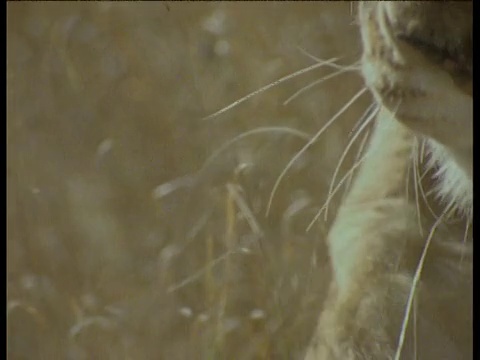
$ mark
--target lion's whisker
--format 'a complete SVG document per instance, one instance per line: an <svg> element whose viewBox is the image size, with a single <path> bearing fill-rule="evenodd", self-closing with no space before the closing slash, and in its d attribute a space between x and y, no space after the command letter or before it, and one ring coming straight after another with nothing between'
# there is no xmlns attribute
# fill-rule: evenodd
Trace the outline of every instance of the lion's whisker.
<svg viewBox="0 0 480 360"><path fill-rule="evenodd" d="M292 73L272 82L271 83L260 88L235 101L229 105L219 110L214 113L202 118L201 120L206 120L211 119L233 108L251 98L284 82L313 70L333 63L339 59L337 58L332 58L321 62L317 63Z"/></svg>
<svg viewBox="0 0 480 360"><path fill-rule="evenodd" d="M350 70L359 71L360 69L360 60L356 61L350 65L342 65L334 63L329 63L328 66L329 66L336 69L343 70ZM299 47L297 47L302 53L308 57L316 62L321 63L326 61L312 54L303 48Z"/></svg>
<svg viewBox="0 0 480 360"><path fill-rule="evenodd" d="M347 69L342 69L319 79L305 86L299 90L294 93L294 94L284 101L283 105L287 105L293 100L306 91L328 80L338 76L345 73L352 71L353 70Z"/></svg>
<svg viewBox="0 0 480 360"><path fill-rule="evenodd" d="M358 148L357 154L354 160L353 164L356 164L364 153L364 149L370 134L370 129L367 129L366 133L364 135ZM344 192L346 195L350 187L354 172L352 171L353 172L349 172L349 174L346 185L345 186L345 192Z"/></svg>
<svg viewBox="0 0 480 360"><path fill-rule="evenodd" d="M345 175L344 175L335 188L331 193L331 194L327 199L326 201L309 224L306 229L306 232L308 232L317 220L318 220L322 213L327 207L331 199L341 187L343 184L345 180L350 179L353 173L356 169L365 160L366 154L359 159L355 162ZM368 130L366 136L367 138L368 136Z"/></svg>
<svg viewBox="0 0 480 360"><path fill-rule="evenodd" d="M412 309L413 301L415 297L416 291L424 266L427 253L433 238L434 233L454 204L452 200L445 210L434 223L426 240L421 256L414 274L406 306L403 320L401 330L395 355L394 360L400 360L404 342L409 320L409 317Z"/></svg>
<svg viewBox="0 0 480 360"><path fill-rule="evenodd" d="M419 166L418 156L419 150L419 143L417 138L415 138L414 146L412 150L413 164L414 188L414 192L416 209L416 213L417 221L420 233L420 236L424 236L423 232L423 228L421 219L421 215L419 197L419 187L422 187L418 180Z"/></svg>
<svg viewBox="0 0 480 360"><path fill-rule="evenodd" d="M366 113L368 116L360 126L350 140L343 152L339 160L332 177L329 188L328 195L328 199L331 199L331 193L335 183L335 181L341 166L345 158L355 141L365 128L368 126L378 113L379 109L377 106L370 114ZM326 222L328 214L328 208L329 200L326 204L324 219Z"/></svg>
<svg viewBox="0 0 480 360"><path fill-rule="evenodd" d="M320 129L307 143L289 162L278 177L272 189L267 206L266 216L268 216L273 200L275 194L277 189L283 178L290 168L301 155L313 144L314 144L327 128L332 124L354 103L364 94L369 90L365 87L358 92Z"/></svg>
<svg viewBox="0 0 480 360"><path fill-rule="evenodd" d="M465 254L466 245L469 231L469 229L471 225L471 221L469 218L468 221L466 223L464 235L462 242L464 246L464 247L462 250L459 265L461 266L463 262Z"/></svg>

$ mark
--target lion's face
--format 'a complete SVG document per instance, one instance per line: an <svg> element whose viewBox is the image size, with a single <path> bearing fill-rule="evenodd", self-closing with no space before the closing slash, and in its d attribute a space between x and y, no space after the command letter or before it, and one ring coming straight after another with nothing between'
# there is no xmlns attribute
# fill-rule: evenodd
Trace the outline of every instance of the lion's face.
<svg viewBox="0 0 480 360"><path fill-rule="evenodd" d="M362 61L362 71L366 84L379 102L393 113L395 118L411 129L420 139L424 139L430 150L432 162L437 165L440 180L437 192L441 198L467 216L471 217L473 206L472 175L473 159L472 43L472 31L473 13L471 1L444 1L440 2L422 1L366 1L359 4L359 19L364 49Z"/></svg>
<svg viewBox="0 0 480 360"><path fill-rule="evenodd" d="M329 233L328 244L334 279L320 320L317 334L307 355L307 359L383 359L414 358L418 345L423 359L452 358L469 358L471 306L469 302L471 270L467 265L462 272L457 256L469 247L457 247L457 240L467 237L472 211L472 127L473 123L472 78L472 2L362 1L359 6L359 19L363 42L362 72L366 84L381 107L365 159ZM416 153L421 142L430 150L428 161L420 164L436 168L431 180L427 175L428 187L438 185L435 192L448 200L440 216L423 212L417 198L409 197L405 179L415 178L415 186L423 189L420 176L408 173L408 166L419 172L418 159L423 152ZM442 223L455 208L465 213L465 235ZM413 326L409 323L415 301L421 304ZM454 288L445 282L445 278L454 278L463 288ZM430 224L428 235L421 232ZM450 307L455 310L450 313L445 310Z"/></svg>
<svg viewBox="0 0 480 360"><path fill-rule="evenodd" d="M415 132L439 143L451 152L457 163L470 179L472 170L472 141L473 105L471 93L472 85L472 2L456 1L438 2L398 1L378 2L360 2L359 13L364 50L362 71L367 84L380 102L395 114L396 118L401 121Z"/></svg>

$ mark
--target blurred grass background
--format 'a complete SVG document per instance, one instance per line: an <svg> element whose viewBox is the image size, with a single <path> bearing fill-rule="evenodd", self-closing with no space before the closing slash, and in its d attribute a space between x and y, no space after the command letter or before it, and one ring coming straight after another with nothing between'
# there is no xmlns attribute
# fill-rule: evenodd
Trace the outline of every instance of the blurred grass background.
<svg viewBox="0 0 480 360"><path fill-rule="evenodd" d="M254 90L314 63L300 48L322 59L340 57L339 63L349 65L360 58L359 36L350 2L89 2L8 2L7 7L7 283L8 359L300 359L313 331L329 279L329 271L324 238L330 222L319 221L308 233L305 229L326 198L332 174L345 147L350 129L369 103L368 96L352 106L290 169L275 195L269 215L265 216L268 199L278 175L307 140L284 129L288 128L313 136L362 86L356 73L345 73L305 92L287 105L281 104L298 90L336 70L323 67L279 85L212 119L204 118ZM262 131L222 146L237 136L252 129L280 126L277 131ZM350 167L354 150L340 173Z"/></svg>

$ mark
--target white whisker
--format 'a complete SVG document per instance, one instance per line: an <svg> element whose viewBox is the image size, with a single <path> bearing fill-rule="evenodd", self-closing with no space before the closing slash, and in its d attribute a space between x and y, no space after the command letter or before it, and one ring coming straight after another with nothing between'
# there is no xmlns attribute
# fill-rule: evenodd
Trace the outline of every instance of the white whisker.
<svg viewBox="0 0 480 360"><path fill-rule="evenodd" d="M287 105L293 100L306 91L314 87L315 86L320 84L330 79L345 73L352 71L352 70L347 69L343 69L335 72L315 81L306 86L302 88L296 92L286 100L284 101L283 105Z"/></svg>
<svg viewBox="0 0 480 360"><path fill-rule="evenodd" d="M430 203L427 198L427 194L425 192L422 181L422 178L418 176L418 170L416 174L417 175L414 175L418 177L418 183L420 193L425 204L427 208L431 214L437 220L439 215L437 215L431 206Z"/></svg>
<svg viewBox="0 0 480 360"><path fill-rule="evenodd" d="M465 254L465 250L468 236L469 229L471 224L471 220L469 218L466 223L464 235L462 242L464 246L464 247L462 250L459 265L461 266L463 262Z"/></svg>
<svg viewBox="0 0 480 360"><path fill-rule="evenodd" d="M351 98L331 119L318 131L296 155L292 158L278 177L274 185L270 195L269 200L267 205L266 216L268 216L274 196L279 185L281 181L287 172L290 168L295 162L312 144L316 142L323 132L333 123L361 96L366 93L368 89L364 87Z"/></svg>
<svg viewBox="0 0 480 360"><path fill-rule="evenodd" d="M414 355L412 359L417 360L417 318L418 304L417 297L415 294L414 298L413 311L413 351Z"/></svg>
<svg viewBox="0 0 480 360"><path fill-rule="evenodd" d="M419 144L418 139L415 139L415 143L412 150L413 163L414 183L414 191L416 210L417 221L420 233L422 237L424 236L423 232L423 228L421 220L421 215L419 197L419 187L421 186L418 181L419 177L418 175L419 171L419 163L418 158L419 148Z"/></svg>
<svg viewBox="0 0 480 360"><path fill-rule="evenodd" d="M395 355L394 360L400 360L402 350L408 325L410 314L412 309L413 301L415 297L416 291L424 265L427 253L429 248L432 241L433 236L436 230L441 223L447 213L451 208L454 202L451 202L446 208L445 210L434 223L426 240L425 245L423 250L414 275L407 302L405 310L404 317Z"/></svg>
<svg viewBox="0 0 480 360"><path fill-rule="evenodd" d="M358 148L358 151L356 156L354 160L354 164L356 164L364 153L364 149L370 134L370 129L368 129L364 135ZM350 172L347 182L345 186L345 195L350 188L350 187L354 172Z"/></svg>
<svg viewBox="0 0 480 360"><path fill-rule="evenodd" d="M423 138L422 138L420 150L420 162L422 165L425 160L426 142L427 141Z"/></svg>
<svg viewBox="0 0 480 360"><path fill-rule="evenodd" d="M362 132L371 122L377 114L379 110L378 106L371 112L352 137L347 145L340 158L337 165L332 177L329 188L328 195L328 199L332 198L330 197L331 193L335 183L335 181L341 166L352 145L353 145L355 141ZM327 202L327 207L326 205L324 220L327 221L328 211L328 206L329 202Z"/></svg>
<svg viewBox="0 0 480 360"><path fill-rule="evenodd" d="M326 201L309 224L306 229L306 232L308 232L317 220L318 220L322 213L327 207L331 199L341 187L346 179L351 177L351 176L357 167L365 160L366 156L366 154L363 156L357 161L354 164L345 175L344 175L335 188L331 193L331 194L327 199Z"/></svg>
<svg viewBox="0 0 480 360"><path fill-rule="evenodd" d="M338 60L337 58L332 58L323 62L317 63L297 71L293 73L283 77L267 85L260 88L235 101L229 105L201 119L202 120L207 120L215 117L229 110L251 98L256 95L257 95L286 81L318 68L325 66Z"/></svg>
<svg viewBox="0 0 480 360"><path fill-rule="evenodd" d="M358 128L371 113L373 111L378 111L378 109L374 109L378 106L374 101L364 112L361 116L355 123L348 135L348 137L352 136L352 134L354 134Z"/></svg>
<svg viewBox="0 0 480 360"><path fill-rule="evenodd" d="M415 166L414 165L413 162L409 162L406 172L406 173L405 195L406 199L409 199L410 193L410 189L409 191L410 185L410 176L411 168Z"/></svg>
<svg viewBox="0 0 480 360"><path fill-rule="evenodd" d="M356 61L351 65L341 65L334 63L329 63L327 66L337 69L342 70L342 69L359 71L361 69L360 65L360 61ZM302 53L308 57L316 62L320 63L325 62L325 60L317 57L306 50L300 47L297 47Z"/></svg>

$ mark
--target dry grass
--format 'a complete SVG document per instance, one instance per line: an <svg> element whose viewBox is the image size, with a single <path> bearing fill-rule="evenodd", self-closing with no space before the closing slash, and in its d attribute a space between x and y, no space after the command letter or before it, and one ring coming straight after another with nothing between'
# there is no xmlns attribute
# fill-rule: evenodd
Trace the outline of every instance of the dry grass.
<svg viewBox="0 0 480 360"><path fill-rule="evenodd" d="M25 3L8 3L7 10L7 134L8 357L12 359L298 359L302 355L316 321L329 276L326 250L323 241L329 222L318 221L309 232L304 231L326 199L332 175L347 142L350 129L369 104L368 96L355 104L290 168L275 194L269 216L264 216L272 187L288 162L313 134L339 110L361 87L361 79L354 73L342 74L306 91L285 106L281 104L302 87L336 70L323 67L283 83L213 118L200 120L252 91L314 63L300 48L323 59L339 57L342 64L351 64L359 58L358 32L348 2L250 3ZM339 180L357 155L353 149L339 174ZM273 127L277 130L258 130L226 145L231 139L253 129ZM329 213L335 212L335 198Z"/></svg>

